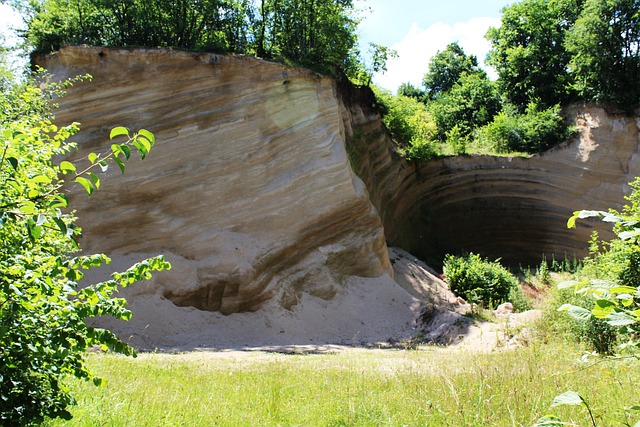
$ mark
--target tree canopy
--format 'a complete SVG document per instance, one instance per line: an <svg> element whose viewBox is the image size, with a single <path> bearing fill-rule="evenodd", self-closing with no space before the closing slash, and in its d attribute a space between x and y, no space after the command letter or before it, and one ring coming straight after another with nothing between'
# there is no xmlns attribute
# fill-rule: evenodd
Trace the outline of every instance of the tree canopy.
<svg viewBox="0 0 640 427"><path fill-rule="evenodd" d="M505 98L523 112L531 100L538 100L544 107L550 107L558 103L564 103L570 100L572 91L571 85L572 79L568 67L570 56L565 47L565 40L568 31L572 28L580 9L581 0L525 0L503 9L501 27L489 29L486 37L492 42L492 48L488 56L488 64L494 66L499 75L498 84Z"/></svg>
<svg viewBox="0 0 640 427"><path fill-rule="evenodd" d="M429 64L428 71L424 77L423 82L427 95L430 99L434 99L439 95L451 89L458 81L461 77L463 73L472 73L481 72L478 66L477 58L473 55L467 55L456 41L446 46L443 51L439 51L430 59Z"/></svg>
<svg viewBox="0 0 640 427"><path fill-rule="evenodd" d="M583 10L567 37L567 49L571 56L570 67L575 74L576 88L579 94L583 99L616 103L620 106L634 108L640 104L640 42L640 2L632 0L586 0Z"/></svg>
<svg viewBox="0 0 640 427"><path fill-rule="evenodd" d="M26 36L36 51L51 52L69 44L176 48L211 52L255 55L267 59L276 59L331 74L338 68L347 69L353 68L357 21L352 0L260 0L204 0L195 2L184 0L126 0L116 1L94 0L47 0L33 1L21 0L22 7L28 11L28 30Z"/></svg>

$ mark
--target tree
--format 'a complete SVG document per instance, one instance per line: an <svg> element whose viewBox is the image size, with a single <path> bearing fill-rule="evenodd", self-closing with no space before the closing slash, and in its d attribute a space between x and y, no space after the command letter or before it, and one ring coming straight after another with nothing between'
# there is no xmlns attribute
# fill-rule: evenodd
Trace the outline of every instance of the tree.
<svg viewBox="0 0 640 427"><path fill-rule="evenodd" d="M463 72L453 86L430 103L430 109L437 123L439 139L445 140L448 132L457 127L460 136L464 138L470 135L475 128L483 126L492 121L493 117L501 110L501 104L494 84L489 80L484 71Z"/></svg>
<svg viewBox="0 0 640 427"><path fill-rule="evenodd" d="M268 14L261 17L261 22L268 23L267 28L260 28L267 34L265 38L260 35L267 58L283 58L297 65L308 67L326 74L333 74L336 67L346 69L351 58L351 53L356 44L357 38L355 33L357 22L354 17L353 4L352 0L270 0L262 3L260 11Z"/></svg>
<svg viewBox="0 0 640 427"><path fill-rule="evenodd" d="M131 136L125 128L113 128L111 150L104 154L89 154L84 165L63 161L55 164L54 160L75 147L66 140L78 130L77 122L61 128L51 123L47 100L53 95L59 96L66 85L42 88L29 82L19 84L4 77L0 105L0 255L0 423L5 426L35 424L47 417L70 417L67 407L74 401L62 379L69 375L93 381L97 386L102 381L86 367L84 356L86 349L94 345L131 355L136 353L109 331L86 326L85 319L97 316L112 316L125 320L131 317L124 299L112 297L118 288L150 277L152 271L171 267L160 257L144 260L122 273L113 273L111 280L79 288L85 270L110 262L104 254L76 256L81 229L74 225L75 218L69 213L69 200L62 188L64 184L74 182L91 194L100 187L99 173L114 163L123 171L133 149L144 158L154 143L154 135L144 129Z"/></svg>
<svg viewBox="0 0 640 427"><path fill-rule="evenodd" d="M523 113L530 101L536 100L545 108L558 104L564 104L572 100L571 84L572 80L568 65L571 58L565 47L565 37L577 19L583 0L524 0L502 9L501 27L490 29L486 36L492 43L492 48L486 61L497 70L499 77L498 82L502 95Z"/></svg>
<svg viewBox="0 0 640 427"><path fill-rule="evenodd" d="M463 73L469 73L482 72L478 66L477 58L473 55L466 55L464 51L456 41L448 45L443 51L439 51L430 59L428 71L423 79L423 84L425 88L427 97L432 100L451 89L458 81L461 77Z"/></svg>
<svg viewBox="0 0 640 427"><path fill-rule="evenodd" d="M421 100L425 97L425 92L419 88L414 86L411 83L407 82L403 83L398 87L397 94L398 95L409 97L417 100Z"/></svg>
<svg viewBox="0 0 640 427"><path fill-rule="evenodd" d="M570 64L574 71L577 91L585 100L611 102L631 111L640 104L640 88L637 83L640 79L640 2L633 0L586 0L584 10L568 35L567 42L568 51L573 55Z"/></svg>
<svg viewBox="0 0 640 427"><path fill-rule="evenodd" d="M48 53L68 44L80 44L114 46L131 46L176 48L223 53L252 54L267 59L276 59L327 74L333 74L337 68L348 69L356 59L353 52L357 39L353 0L260 0L203 0L199 1L175 0L47 0L40 1L15 0L27 12L28 20L27 38L36 51Z"/></svg>
<svg viewBox="0 0 640 427"><path fill-rule="evenodd" d="M383 122L399 142L401 147L400 151L403 156L410 160L428 160L436 156L436 151L433 145L437 129L434 121L426 106L416 99L399 95L395 96L389 92L384 90L376 89L376 97L383 107Z"/></svg>

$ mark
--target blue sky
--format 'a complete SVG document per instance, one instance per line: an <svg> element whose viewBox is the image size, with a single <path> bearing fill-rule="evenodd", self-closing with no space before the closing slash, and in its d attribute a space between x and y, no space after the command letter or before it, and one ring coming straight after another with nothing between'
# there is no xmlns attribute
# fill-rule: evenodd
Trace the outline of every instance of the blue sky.
<svg viewBox="0 0 640 427"><path fill-rule="evenodd" d="M483 37L490 26L499 26L502 7L516 2L513 0L354 0L362 19L359 29L361 51L365 54L371 41L397 50L400 57L389 62L387 72L374 78L375 83L394 92L401 83L409 82L419 87L422 79L428 68L428 61L437 51L445 48L448 43L458 41L467 54L475 54L482 63L491 45ZM20 19L14 15L8 5L0 5L0 32L7 35L10 27L20 23ZM492 71L488 69L491 76Z"/></svg>
<svg viewBox="0 0 640 427"><path fill-rule="evenodd" d="M408 82L420 87L422 78L427 71L429 58L452 42L458 41L467 54L475 54L482 64L491 44L483 38L490 26L500 26L501 8L517 1L511 0L356 0L358 7L365 10L361 11L360 37L361 51L365 52L370 41L398 50L399 57L388 63L388 71L383 75L375 76L374 82L383 87L394 91L401 83ZM488 69L490 76L495 76L492 70Z"/></svg>

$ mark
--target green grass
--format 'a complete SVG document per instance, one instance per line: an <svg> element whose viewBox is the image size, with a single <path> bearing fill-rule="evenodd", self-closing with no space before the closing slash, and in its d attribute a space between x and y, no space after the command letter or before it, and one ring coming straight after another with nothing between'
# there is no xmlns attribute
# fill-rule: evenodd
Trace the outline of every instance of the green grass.
<svg viewBox="0 0 640 427"><path fill-rule="evenodd" d="M89 383L74 380L69 382L78 400L72 421L54 421L48 425L94 426L531 426L541 415L552 413L578 425L589 425L587 415L578 407L548 409L554 397L567 390L577 391L588 401L603 425L617 425L625 419L623 408L635 404L640 367L638 363L622 366L606 361L590 367L576 364L582 352L573 345L537 344L525 348L483 354L446 348L423 347L418 350L351 350L334 354L289 355L258 352L237 352L166 354L142 354L136 359L112 355L91 354L88 363L94 371L107 379L106 385L98 388Z"/></svg>

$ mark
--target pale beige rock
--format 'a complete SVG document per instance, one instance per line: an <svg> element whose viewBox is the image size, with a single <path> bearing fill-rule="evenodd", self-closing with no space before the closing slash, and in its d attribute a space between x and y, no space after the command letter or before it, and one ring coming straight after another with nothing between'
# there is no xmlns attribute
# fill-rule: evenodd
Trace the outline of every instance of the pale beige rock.
<svg viewBox="0 0 640 427"><path fill-rule="evenodd" d="M164 296L179 305L226 313L255 310L281 292L290 307L308 285L319 298L330 298L349 276L377 277L391 272L381 223L362 182L352 173L344 146L343 128L333 80L309 72L248 58L163 50L127 50L92 48L67 48L45 59L44 64L57 80L90 72L93 82L76 84L62 100L57 122L80 121L84 130L77 136L81 156L90 150L107 151L108 130L114 126L151 129L159 142L145 162L131 161L123 178L115 167L110 170L99 192L89 201L83 196L74 198L85 234L84 247L89 251L99 250L111 253L171 252L175 269L158 280Z"/></svg>
<svg viewBox="0 0 640 427"><path fill-rule="evenodd" d="M638 119L613 116L594 106L570 111L580 130L580 137L542 155L528 159L469 156L442 159L419 165L402 160L379 118L372 93L309 72L250 58L160 50L69 47L40 61L59 79L91 72L94 82L76 84L60 102L57 122L81 121L80 156L90 151L107 151L109 130L115 126L151 129L159 142L146 161L131 160L123 178L114 167L103 180L102 189L88 201L78 188L70 188L85 233L84 246L88 252L103 251L114 256L114 269L122 269L142 258L164 252L175 268L151 281L125 290L135 317L129 323L99 320L139 348L178 348L337 343L348 344L405 339L418 332L429 342L458 343L479 333L467 316L469 304L455 297L426 265L407 252L392 248L390 261L385 240L429 261L463 248L510 261L539 263L543 253L558 258L584 253L591 225L568 231L565 222L575 209L619 207L628 182L640 172L638 149Z"/></svg>
<svg viewBox="0 0 640 427"><path fill-rule="evenodd" d="M115 126L154 131L158 143L145 161L131 160L123 177L114 166L102 180L102 187L89 201L79 188L70 188L84 231L83 246L87 252L104 251L115 259L111 269L126 268L130 263L162 252L173 265L172 271L157 275L152 282L125 289L135 318L129 323L100 320L139 347L197 347L280 343L353 342L400 339L411 335L421 304L393 281L382 224L361 180L353 173L347 156L341 109L334 80L310 72L250 58L160 50L69 47L39 60L57 80L89 72L94 80L74 85L61 101L56 119L58 123L81 122L83 131L76 138L80 148L77 159L90 151L107 152L109 130Z"/></svg>

